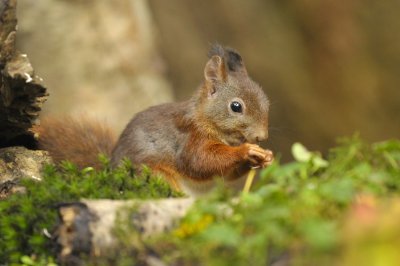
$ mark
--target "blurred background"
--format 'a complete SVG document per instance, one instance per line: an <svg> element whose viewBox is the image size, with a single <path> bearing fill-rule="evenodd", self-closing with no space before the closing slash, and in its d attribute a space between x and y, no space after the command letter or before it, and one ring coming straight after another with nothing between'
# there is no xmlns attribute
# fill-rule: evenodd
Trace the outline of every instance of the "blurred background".
<svg viewBox="0 0 400 266"><path fill-rule="evenodd" d="M45 114L57 115L86 113L105 120L118 131L122 130L133 114L151 105L188 98L202 81L206 55L211 43L217 42L237 49L243 57L250 75L256 81L261 84L271 101L270 126L270 138L265 146L283 155L283 160L291 160L290 147L293 142L299 141L312 150L319 150L325 153L338 137L351 135L357 131L367 142L400 137L400 0L377 1L369 0L247 0L170 0L166 1L148 0L19 0L19 27L18 46L23 53L27 53L38 75L42 76L51 94L46 106Z"/></svg>

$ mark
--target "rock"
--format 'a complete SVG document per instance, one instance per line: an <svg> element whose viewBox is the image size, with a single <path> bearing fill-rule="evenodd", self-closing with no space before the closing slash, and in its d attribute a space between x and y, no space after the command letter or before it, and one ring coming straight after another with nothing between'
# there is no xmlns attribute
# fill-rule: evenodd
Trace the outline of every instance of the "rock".
<svg viewBox="0 0 400 266"><path fill-rule="evenodd" d="M22 187L18 186L18 181L23 178L30 178L36 180L41 180L41 173L44 166L45 165L52 162L47 152L43 151L35 151L22 147L11 147L0 149L0 199L7 197L10 193L23 191Z"/></svg>

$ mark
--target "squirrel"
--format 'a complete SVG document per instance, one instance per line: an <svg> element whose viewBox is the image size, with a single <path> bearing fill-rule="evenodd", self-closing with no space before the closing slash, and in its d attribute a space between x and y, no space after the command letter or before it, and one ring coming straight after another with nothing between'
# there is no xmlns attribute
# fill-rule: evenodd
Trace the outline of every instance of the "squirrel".
<svg viewBox="0 0 400 266"><path fill-rule="evenodd" d="M213 187L216 177L223 177L223 181L228 184L242 178L253 168L264 168L273 162L273 153L260 147L257 143L267 139L268 133L269 100L261 87L249 77L241 56L233 49L214 44L208 54L209 59L204 68L204 80L192 97L184 102L163 104L151 107L135 115L125 128L117 141L110 129L98 123L84 119L69 118L59 119L44 119L36 132L39 133L38 148L47 150L56 162L68 159L81 167L90 166L99 167L97 157L100 152L111 157L111 166L115 167L125 158L130 159L135 166L147 165L154 172L161 175L175 189L194 196L205 193Z"/></svg>

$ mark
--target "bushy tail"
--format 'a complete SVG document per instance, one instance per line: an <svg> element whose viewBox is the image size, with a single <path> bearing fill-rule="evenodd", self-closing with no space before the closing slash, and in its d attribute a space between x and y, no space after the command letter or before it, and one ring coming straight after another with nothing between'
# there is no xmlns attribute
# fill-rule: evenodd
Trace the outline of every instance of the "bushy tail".
<svg viewBox="0 0 400 266"><path fill-rule="evenodd" d="M55 163L58 163L64 160L68 160L74 163L80 168L91 166L98 169L100 165L98 158L99 154L104 154L110 157L113 147L117 141L112 131L103 124L85 117L81 118L63 117L61 118L46 118L41 120L41 125L34 130L39 134L38 143L38 148L49 152Z"/></svg>

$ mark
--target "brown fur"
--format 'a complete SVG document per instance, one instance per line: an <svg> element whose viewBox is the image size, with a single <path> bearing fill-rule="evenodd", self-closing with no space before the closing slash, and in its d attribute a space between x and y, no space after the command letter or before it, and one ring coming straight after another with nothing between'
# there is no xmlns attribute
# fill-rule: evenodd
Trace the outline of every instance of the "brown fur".
<svg viewBox="0 0 400 266"><path fill-rule="evenodd" d="M41 121L41 125L34 130L39 134L38 145L40 149L47 150L50 154L55 162L58 163L64 160L68 160L74 163L81 168L91 166L96 168L100 167L100 163L98 159L98 154L103 154L110 156L113 147L116 141L116 139L112 131L103 124L84 117L79 118L65 117L63 118L46 118Z"/></svg>

